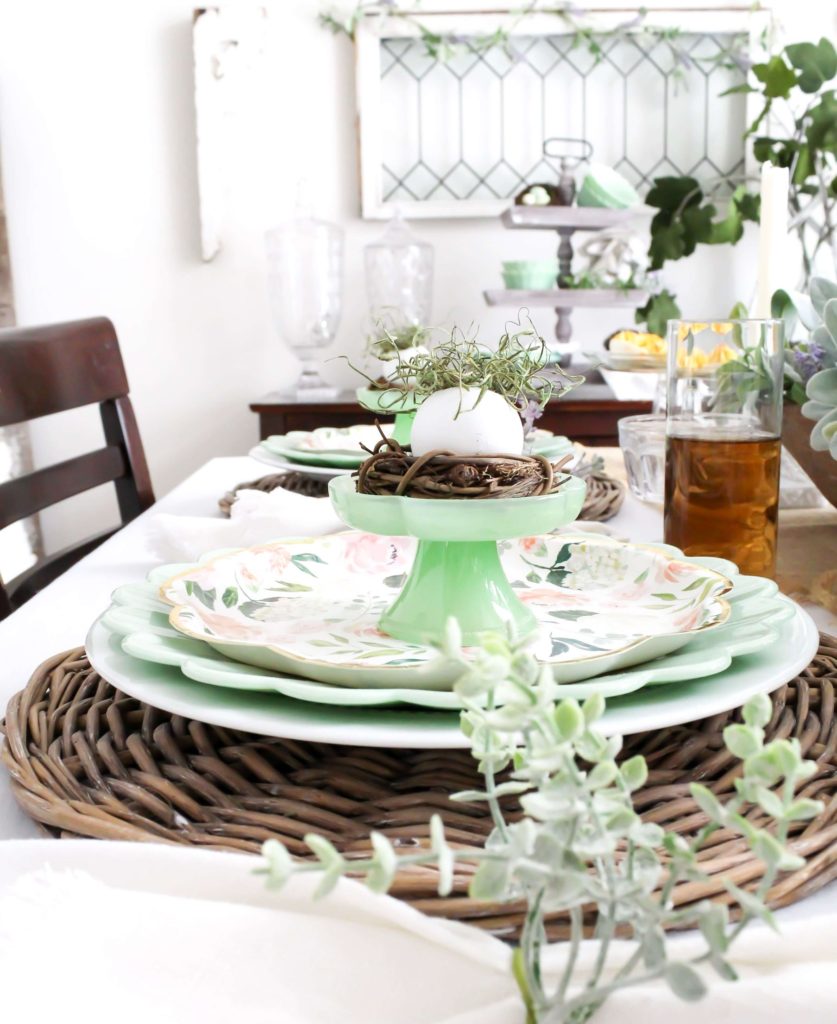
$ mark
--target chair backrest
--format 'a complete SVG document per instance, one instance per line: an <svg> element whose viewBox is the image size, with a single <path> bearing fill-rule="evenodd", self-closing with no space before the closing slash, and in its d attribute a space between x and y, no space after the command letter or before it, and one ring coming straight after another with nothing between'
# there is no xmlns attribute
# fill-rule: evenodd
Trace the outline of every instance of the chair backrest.
<svg viewBox="0 0 837 1024"><path fill-rule="evenodd" d="M45 326L0 330L0 428L93 404L99 404L106 445L101 448L0 484L0 529L33 515L51 505L105 483L114 482L122 525L153 504L154 497L140 436L128 392L128 383L114 327L106 317ZM5 586L0 582L0 616L14 608L96 546L108 533L86 540L43 561Z"/></svg>

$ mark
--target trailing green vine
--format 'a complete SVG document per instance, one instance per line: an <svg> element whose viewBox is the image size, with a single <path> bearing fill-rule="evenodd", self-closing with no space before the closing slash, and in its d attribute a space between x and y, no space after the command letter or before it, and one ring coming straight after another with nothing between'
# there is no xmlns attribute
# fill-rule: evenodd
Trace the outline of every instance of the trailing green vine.
<svg viewBox="0 0 837 1024"><path fill-rule="evenodd" d="M469 871L471 898L491 904L525 901L527 911L520 941L509 960L528 1024L582 1024L594 1017L611 995L625 988L660 980L680 999L693 1002L705 996L712 972L728 983L737 979L732 948L744 929L755 919L778 928L767 904L775 881L785 872L805 866L792 835L825 808L804 786L817 772L817 764L804 758L798 738L766 738L774 710L766 693L750 699L742 710L742 721L726 726L723 736L731 781L724 802L707 786L691 782L688 792L696 806L686 825L668 830L636 813L631 796L648 781L648 766L642 755L620 758L621 737L608 735L599 727L606 703L598 692L580 704L555 682L549 667L538 664L532 653L500 636L487 637L466 655L457 623L450 621L441 653L462 667L453 688L462 703L461 725L481 774L479 786L453 795L452 801L488 807L495 827L482 849L462 849L450 841L438 813L429 820L429 840L413 850L398 850L383 833L371 832L369 856L345 855L323 836L312 833L303 837L312 857L300 862L275 839L264 844L262 873L271 887L283 887L293 875L314 872L320 877L313 898L324 898L346 874L359 878L374 892L388 892L400 869L432 865L440 897L451 895L456 867ZM720 877L729 900L740 907L740 919L732 922L726 902L707 900L680 907L676 898L680 886L707 881L700 853L721 830L764 863L764 875L744 889L727 877ZM571 928L560 970L554 975L546 968L547 914L567 914ZM592 969L583 977L577 958L584 939L584 913L596 912ZM670 929L699 928L703 949L687 960L670 939ZM632 946L627 958L616 953L614 938ZM519 813L509 814L509 799L519 801Z"/></svg>
<svg viewBox="0 0 837 1024"><path fill-rule="evenodd" d="M527 0L509 11L504 23L488 33L443 32L430 27L416 7L403 5L395 0L361 0L352 6L335 7L332 3L318 13L319 24L337 34L344 34L354 39L359 25L366 19L377 19L378 32L384 36L387 21L399 21L413 27L424 46L427 56L434 60L446 61L463 52L484 54L496 48L503 48L512 60L515 56L513 36L523 34L527 18L535 16L552 16L560 26L560 32L571 35L573 48L584 46L597 62L605 56L605 44L610 41L643 38L651 42L661 42L669 48L674 59L674 75L681 77L696 61L679 42L684 33L675 26L647 25L648 10L640 6L635 12L627 11L625 20L612 28L599 27L586 11L573 2L545 3L541 0ZM743 70L748 66L741 36L708 60L712 65Z"/></svg>
<svg viewBox="0 0 837 1024"><path fill-rule="evenodd" d="M544 340L538 333L526 311L522 309L519 321L509 321L495 348L487 347L457 327L453 328L447 338L434 346L432 351L417 351L405 358L402 349L395 347L394 337L385 332L393 342L395 362L387 381L387 388L394 392L408 390L417 398L426 398L438 391L454 388L461 390L478 389L481 395L489 391L499 394L513 406L524 407L532 401L540 409L553 397L559 397L584 381L582 376L565 374L560 368L551 364L551 354ZM356 370L375 386L375 382L360 370ZM398 402L398 394L393 394L393 407Z"/></svg>

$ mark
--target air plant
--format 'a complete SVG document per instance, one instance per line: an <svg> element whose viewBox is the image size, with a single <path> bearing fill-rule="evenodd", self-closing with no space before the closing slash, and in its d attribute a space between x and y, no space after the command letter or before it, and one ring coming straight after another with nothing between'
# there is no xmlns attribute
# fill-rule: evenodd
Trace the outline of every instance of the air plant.
<svg viewBox="0 0 837 1024"><path fill-rule="evenodd" d="M501 395L511 406L534 400L541 408L553 397L559 397L583 382L584 377L565 374L551 363L551 352L524 310L519 320L508 324L496 347L492 350L454 326L447 340L439 344L430 352L399 360L393 379L395 384L410 382L417 398L425 398L440 391L456 388L461 392L477 390L481 399L488 391Z"/></svg>
<svg viewBox="0 0 837 1024"><path fill-rule="evenodd" d="M408 390L418 406L411 432L411 450L415 456L438 450L461 456L523 453L524 439L521 412L527 412L527 422L533 422L534 410L543 408L550 399L560 397L584 381L584 376L568 375L552 361L552 354L524 310L518 321L509 322L494 350L478 342L475 336L454 327L447 338L430 350L403 350L396 347L394 367L388 368L384 383L355 368L373 387L384 388L380 407L398 409Z"/></svg>
<svg viewBox="0 0 837 1024"><path fill-rule="evenodd" d="M560 396L583 381L583 377L569 376L550 364L550 352L529 318L524 322L509 323L495 350L483 346L476 339L454 328L449 338L429 352L417 353L406 359L399 354L398 363L390 378L394 384L410 385L419 404L411 432L411 446L414 456L440 450L459 456L516 455L523 453L524 431L520 415L521 409L543 408L551 398Z"/></svg>

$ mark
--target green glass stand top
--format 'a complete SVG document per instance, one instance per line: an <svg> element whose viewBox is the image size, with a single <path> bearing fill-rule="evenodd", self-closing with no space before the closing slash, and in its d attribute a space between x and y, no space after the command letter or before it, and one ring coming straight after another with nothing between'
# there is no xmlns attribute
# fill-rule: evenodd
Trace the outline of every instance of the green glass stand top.
<svg viewBox="0 0 837 1024"><path fill-rule="evenodd" d="M402 446L410 445L412 425L418 404L413 394L398 389L382 390L367 388L357 388L356 394L359 404L368 411L377 412L387 416L394 415L393 439Z"/></svg>
<svg viewBox="0 0 837 1024"><path fill-rule="evenodd" d="M535 617L516 594L502 570L496 541L542 534L574 521L582 508L586 487L584 480L568 476L557 493L545 496L498 499L431 499L357 494L355 480L345 475L329 481L330 496L337 513L346 524L367 532L388 536L415 536L419 541L413 567L397 599L378 621L381 631L410 643L441 642L448 618L454 616L459 622L465 644L475 644L484 633L509 631L513 637L522 638L536 629Z"/></svg>

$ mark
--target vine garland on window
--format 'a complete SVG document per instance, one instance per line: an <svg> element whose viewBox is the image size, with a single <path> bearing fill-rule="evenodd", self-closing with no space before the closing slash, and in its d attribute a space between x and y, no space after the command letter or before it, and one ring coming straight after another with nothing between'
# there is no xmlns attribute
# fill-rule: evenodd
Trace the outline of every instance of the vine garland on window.
<svg viewBox="0 0 837 1024"><path fill-rule="evenodd" d="M353 7L340 9L330 5L318 13L319 24L337 34L344 34L353 39L360 23L366 18L378 18L377 29L383 36L388 21L398 21L411 25L419 34L428 56L435 60L446 60L464 51L482 54L501 46L513 60L515 51L513 36L522 34L527 20L533 16L553 16L560 25L560 30L573 36L573 46L585 46L596 60L602 59L605 42L645 36L648 41L664 42L670 49L677 67L681 74L692 66L694 59L680 43L683 33L675 26L654 26L647 23L648 11L641 6L621 23L612 28L597 27L587 11L572 2L545 5L539 0L527 0L519 8L509 11L505 22L489 33L471 33L443 32L430 28L414 8L400 6L396 0L362 0ZM745 50L735 41L711 59L717 65L747 71L751 63Z"/></svg>

